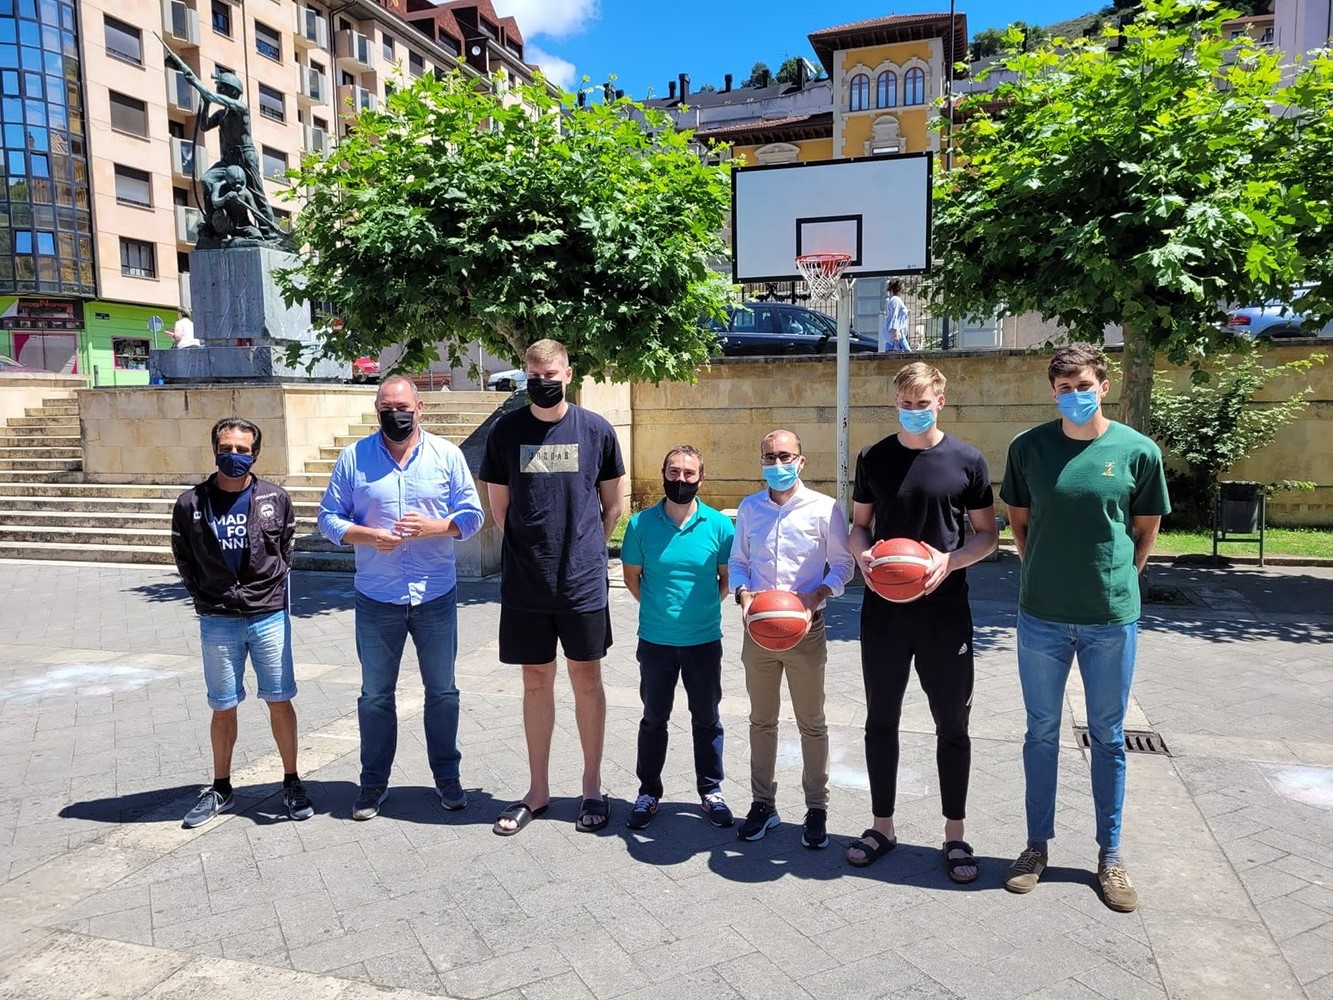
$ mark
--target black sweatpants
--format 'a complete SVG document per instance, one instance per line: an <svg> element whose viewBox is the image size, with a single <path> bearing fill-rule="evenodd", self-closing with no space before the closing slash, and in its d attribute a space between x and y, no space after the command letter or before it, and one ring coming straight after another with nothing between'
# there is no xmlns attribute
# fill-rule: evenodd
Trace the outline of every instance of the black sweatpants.
<svg viewBox="0 0 1333 1000"><path fill-rule="evenodd" d="M874 817L886 818L894 815L899 761L899 729L902 705L913 661L934 718L937 740L937 764L944 818L964 820L972 750L968 728L974 680L973 625L967 597L940 605L893 604L866 590L860 621L860 644L867 705L865 733L867 767Z"/></svg>

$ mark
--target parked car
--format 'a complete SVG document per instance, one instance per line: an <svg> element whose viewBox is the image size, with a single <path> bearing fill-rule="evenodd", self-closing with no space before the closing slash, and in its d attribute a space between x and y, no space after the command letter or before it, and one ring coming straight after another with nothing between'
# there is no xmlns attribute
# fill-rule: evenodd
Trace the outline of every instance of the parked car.
<svg viewBox="0 0 1333 1000"><path fill-rule="evenodd" d="M1233 310L1228 314L1226 329L1233 334L1254 338L1333 337L1333 319L1320 328L1307 329L1303 326L1305 318L1298 307L1304 291L1298 291L1292 303L1270 301L1260 305L1251 305Z"/></svg>
<svg viewBox="0 0 1333 1000"><path fill-rule="evenodd" d="M835 321L825 314L797 305L775 302L748 301L739 306L728 307L728 321L726 326L712 320L707 326L718 335L718 348L715 357L832 354L837 350L837 330ZM854 329L851 334L851 353L875 352L878 348L878 336L859 335Z"/></svg>
<svg viewBox="0 0 1333 1000"><path fill-rule="evenodd" d="M488 390L504 392L511 392L526 390L527 375L525 369L512 369L495 373L489 376L486 385Z"/></svg>
<svg viewBox="0 0 1333 1000"><path fill-rule="evenodd" d="M359 383L378 382L381 372L380 364L377 359L369 357L360 357L353 360L351 367L352 373L352 382Z"/></svg>

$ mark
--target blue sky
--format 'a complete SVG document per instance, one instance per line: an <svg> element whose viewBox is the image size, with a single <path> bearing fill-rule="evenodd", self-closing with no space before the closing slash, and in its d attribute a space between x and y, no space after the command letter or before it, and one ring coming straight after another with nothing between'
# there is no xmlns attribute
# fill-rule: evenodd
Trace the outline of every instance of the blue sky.
<svg viewBox="0 0 1333 1000"><path fill-rule="evenodd" d="M665 96L668 81L688 72L694 88L709 82L721 88L724 73L732 72L738 85L756 61L764 61L775 71L787 55L810 55L807 34L834 25L882 16L948 10L948 0L836 0L832 2L785 0L493 0L498 13L516 15L528 45L528 58L548 68L548 75L569 87L586 75L596 84L616 73L619 87L640 100L651 86L657 96ZM1107 0L958 0L957 10L967 15L969 33L1019 20L1044 24L1089 12L1102 6Z"/></svg>

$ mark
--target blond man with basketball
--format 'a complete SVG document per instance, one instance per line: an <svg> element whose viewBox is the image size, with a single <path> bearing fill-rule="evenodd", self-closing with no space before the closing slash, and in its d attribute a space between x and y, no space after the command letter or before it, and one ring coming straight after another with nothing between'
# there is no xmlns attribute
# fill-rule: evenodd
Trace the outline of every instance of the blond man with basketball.
<svg viewBox="0 0 1333 1000"><path fill-rule="evenodd" d="M826 601L841 594L855 571L845 516L833 498L809 489L799 479L805 464L799 437L789 430L774 430L761 441L760 466L767 488L744 498L738 508L735 539L727 569L744 616L756 592L775 589L796 592L811 615L810 629L798 645L781 653L762 649L747 633L741 652L751 704L750 722L752 807L737 833L741 840L756 841L780 822L776 807L777 728L782 680L785 675L801 741L803 764L802 782L807 810L803 824L802 845L814 849L827 847L828 737L824 713L824 674L827 656L823 609Z"/></svg>
<svg viewBox="0 0 1333 1000"><path fill-rule="evenodd" d="M945 402L946 379L935 367L919 362L904 366L894 379L894 398L901 430L862 450L856 464L851 544L864 578L869 579L872 547L877 540L905 537L922 543L932 555L921 598L909 603L891 603L866 587L861 614L861 654L867 704L865 740L873 823L847 851L847 861L858 868L871 864L897 845L894 823L901 709L913 662L936 724L936 753L944 820L944 865L951 880L961 883L974 881L979 871L971 848L963 839L971 751L968 727L973 689L973 627L964 568L986 557L998 544L989 468L979 450L943 432L937 424ZM968 524L974 534L965 540Z"/></svg>

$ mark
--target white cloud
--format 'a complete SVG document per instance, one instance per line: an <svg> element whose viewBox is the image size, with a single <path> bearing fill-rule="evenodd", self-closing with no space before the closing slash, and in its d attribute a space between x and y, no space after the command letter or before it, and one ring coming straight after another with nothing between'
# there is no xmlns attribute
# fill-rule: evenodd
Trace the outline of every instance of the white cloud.
<svg viewBox="0 0 1333 1000"><path fill-rule="evenodd" d="M525 58L526 62L538 64L547 79L566 89L572 89L578 79L576 67L568 61L548 53L533 44L526 45Z"/></svg>
<svg viewBox="0 0 1333 1000"><path fill-rule="evenodd" d="M513 16L517 19L520 30L525 37L540 35L557 38L562 38L580 31L598 14L598 0L495 0L494 6L499 16Z"/></svg>

